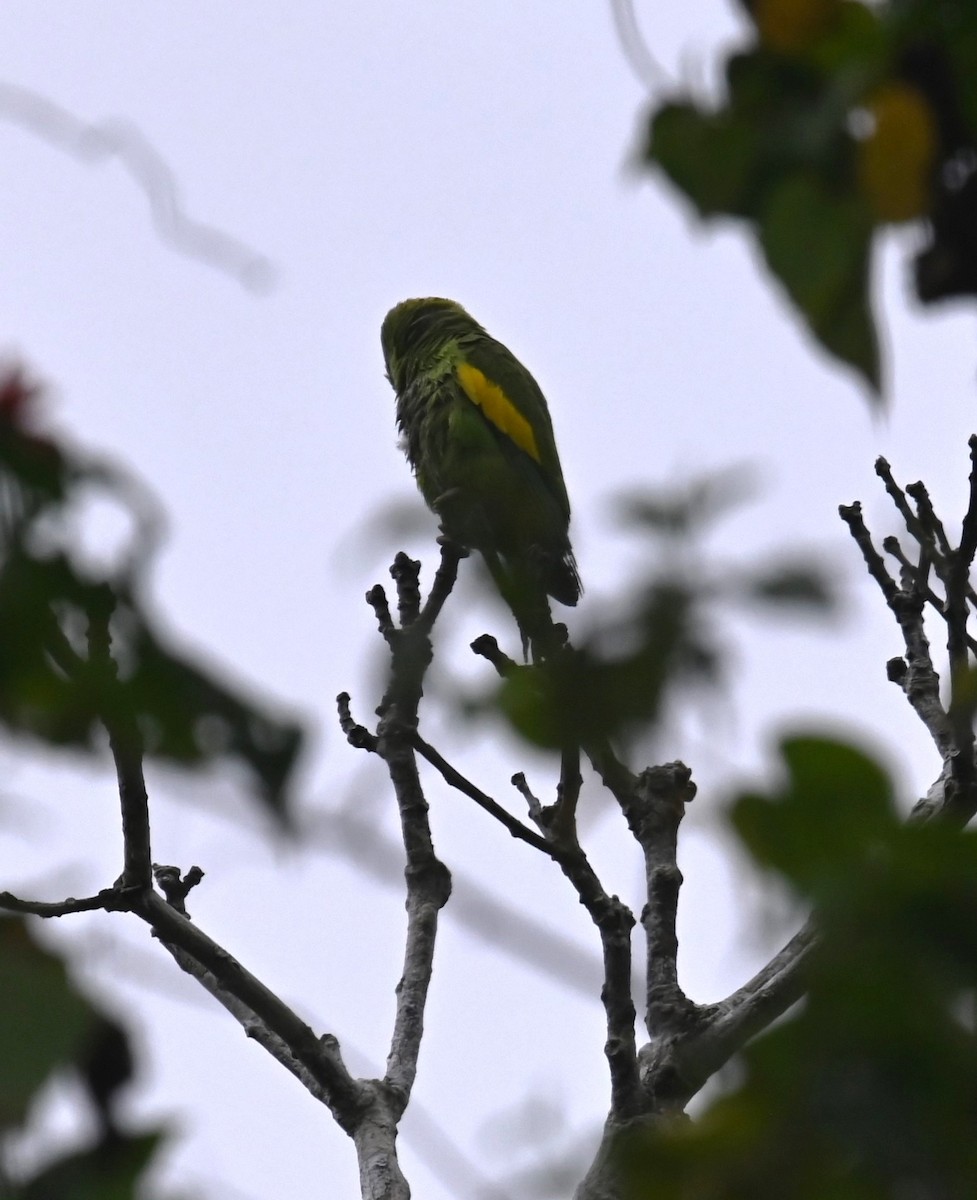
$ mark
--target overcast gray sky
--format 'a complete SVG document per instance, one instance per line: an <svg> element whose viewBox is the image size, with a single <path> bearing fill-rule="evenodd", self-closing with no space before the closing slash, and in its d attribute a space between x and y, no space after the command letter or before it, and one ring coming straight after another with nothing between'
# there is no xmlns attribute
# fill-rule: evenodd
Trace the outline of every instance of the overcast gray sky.
<svg viewBox="0 0 977 1200"><path fill-rule="evenodd" d="M652 752L690 762L700 786L683 845L682 969L695 1000L713 1000L741 982L769 945L772 905L735 880L718 818L735 782L771 769L771 747L782 730L826 722L866 741L902 772L906 799L928 786L937 766L883 664L901 645L836 516L837 504L863 498L870 525L891 527L872 463L883 452L903 479L925 478L948 518L962 511L973 410L973 320L959 308L921 315L905 301L903 261L913 233L895 236L877 265L889 327L889 417L873 419L853 377L816 354L733 225L702 230L664 186L630 170L646 98L616 39L608 3L305 3L11 0L0 11L0 80L42 95L83 123L117 120L133 124L173 169L185 213L229 236L224 270L184 255L159 238L144 195L118 162L84 163L10 119L12 93L0 93L4 267L0 281L0 351L23 358L51 386L53 419L84 445L127 462L167 510L170 534L153 575L155 599L173 632L307 718L318 732L303 782L302 811L327 816L345 807L386 835L396 824L380 766L347 747L334 722L334 694L347 689L362 720L376 705L380 654L364 594L402 545L434 568L433 519L425 517L398 447L377 336L384 311L408 295L454 296L530 366L548 396L574 510L574 541L587 592L571 623L585 629L627 578L645 548L616 520L615 496L738 463L754 466L763 491L715 531L712 552L731 561L812 545L837 562L851 597L847 618L827 626L735 622L736 653L725 697L673 713ZM445 922L415 1100L483 1178L505 1180L538 1162L586 1154L607 1106L599 997L542 974L471 933L472 882L578 945L584 965L596 946L581 909L550 865L431 781L437 848L462 882ZM195 919L321 1029L337 1033L356 1071L381 1069L401 954L402 896L344 860L335 830L312 852L270 846L232 779L200 784L154 770L154 857L208 872L191 905ZM356 1195L353 1149L316 1104L125 920L92 915L47 931L70 949L84 979L140 1014L145 1073L134 1095L140 1120L167 1120L176 1130L160 1178L188 1193L234 1199ZM117 820L110 773L69 758L43 767L5 746L18 877L6 882L49 894L95 891L118 874ZM717 49L741 31L731 2L637 4L647 39L670 75L710 88ZM523 765L540 792L552 785L552 766L488 728L452 729L431 690L426 734L489 791L506 798L510 771ZM485 628L508 637L504 616L464 581L445 620L442 691L486 678L463 647ZM405 1159L418 1195L434 1200L478 1193L418 1115L405 1123ZM584 799L607 885L638 903L639 864L592 786ZM267 262L272 286L249 289L237 268ZM406 508L418 515L411 532L398 536L380 516ZM113 531L106 514L93 514L95 541Z"/></svg>

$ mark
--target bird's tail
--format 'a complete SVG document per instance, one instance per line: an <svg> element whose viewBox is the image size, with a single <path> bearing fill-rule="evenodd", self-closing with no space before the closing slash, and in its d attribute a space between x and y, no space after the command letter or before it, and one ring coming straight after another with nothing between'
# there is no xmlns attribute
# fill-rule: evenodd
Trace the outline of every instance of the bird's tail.
<svg viewBox="0 0 977 1200"><path fill-rule="evenodd" d="M535 571L520 569L493 553L483 553L483 557L502 598L513 614L520 633L524 659L537 663L553 656L565 642L565 628L554 622L547 594Z"/></svg>

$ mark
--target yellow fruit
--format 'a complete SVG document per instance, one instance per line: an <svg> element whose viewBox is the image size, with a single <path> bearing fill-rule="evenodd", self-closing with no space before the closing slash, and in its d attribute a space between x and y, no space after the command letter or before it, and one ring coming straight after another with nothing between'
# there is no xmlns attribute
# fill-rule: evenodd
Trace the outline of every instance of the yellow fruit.
<svg viewBox="0 0 977 1200"><path fill-rule="evenodd" d="M929 210L932 172L938 145L938 133L933 112L924 95L916 88L908 84L897 82L884 85L870 94L863 107L868 117L868 132L858 145L857 172L858 188L877 220L883 222L903 222L923 215Z"/></svg>
<svg viewBox="0 0 977 1200"><path fill-rule="evenodd" d="M763 46L782 53L795 53L806 48L824 31L837 9L839 0L754 0L751 9Z"/></svg>

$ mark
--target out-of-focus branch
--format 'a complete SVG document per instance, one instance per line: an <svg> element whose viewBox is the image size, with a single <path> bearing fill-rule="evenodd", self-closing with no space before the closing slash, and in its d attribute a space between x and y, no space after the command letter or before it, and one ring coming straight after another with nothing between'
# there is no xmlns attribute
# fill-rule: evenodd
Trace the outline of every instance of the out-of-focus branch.
<svg viewBox="0 0 977 1200"><path fill-rule="evenodd" d="M451 903L446 913L451 920L512 959L550 981L591 998L598 993L601 980L601 963L595 954L482 886L454 870ZM299 834L301 842L355 864L387 887L402 886L402 850L394 839L387 836L377 822L364 815L361 802L353 802L337 812L318 812L304 823ZM632 978L632 991L642 984L636 977Z"/></svg>
<svg viewBox="0 0 977 1200"><path fill-rule="evenodd" d="M615 28L621 48L638 81L652 93L674 90L675 83L652 53L638 23L634 0L611 0L610 6Z"/></svg>
<svg viewBox="0 0 977 1200"><path fill-rule="evenodd" d="M248 290L266 293L274 284L274 270L269 260L223 230L190 218L183 207L175 173L142 132L129 122L113 119L87 123L39 92L7 82L0 82L0 118L19 125L87 165L115 158L148 199L152 221L160 238L175 250L234 277Z"/></svg>

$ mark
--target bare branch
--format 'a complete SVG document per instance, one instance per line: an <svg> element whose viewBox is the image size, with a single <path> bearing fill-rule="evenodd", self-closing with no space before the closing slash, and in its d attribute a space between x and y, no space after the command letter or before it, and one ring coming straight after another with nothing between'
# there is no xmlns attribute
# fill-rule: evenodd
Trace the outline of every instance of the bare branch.
<svg viewBox="0 0 977 1200"><path fill-rule="evenodd" d="M642 849L645 863L647 897L641 920L645 931L647 948L647 994L646 1025L651 1036L670 1033L684 1026L695 1007L679 986L677 971L678 940L676 930L677 909L682 876L677 864L677 842L679 826L696 791L689 768L678 761L661 766L648 768L638 777L638 784L624 811L629 827Z"/></svg>
<svg viewBox="0 0 977 1200"><path fill-rule="evenodd" d="M366 602L373 610L377 620L378 630L388 643L396 632L396 627L393 621L385 591L381 585L375 584L366 594Z"/></svg>
<svg viewBox="0 0 977 1200"><path fill-rule="evenodd" d="M876 460L875 467L876 474L884 481L886 491L889 495L903 519L907 529L914 538L922 545L931 539L906 499L905 493L896 483L892 475L890 465L884 457L880 457ZM859 510L861 505L856 505ZM935 545L931 548L936 549Z"/></svg>
<svg viewBox="0 0 977 1200"><path fill-rule="evenodd" d="M198 866L192 866L186 873L182 873L179 867L172 865L153 864L153 877L163 893L168 904L183 915L188 916L185 901L190 891L202 882L205 872Z"/></svg>
<svg viewBox="0 0 977 1200"><path fill-rule="evenodd" d="M816 939L814 923L809 921L753 978L722 1002L699 1010L699 1019L692 1024L686 1036L672 1039L667 1043L667 1054L658 1061L668 1067L671 1079L678 1088L677 1103L683 1107L720 1068L751 1039L763 1031L802 997L805 989L804 969Z"/></svg>
<svg viewBox="0 0 977 1200"><path fill-rule="evenodd" d="M81 912L103 910L108 912L117 911L132 911L135 899L142 889L131 887L112 887L103 890L93 896L78 899L69 897L62 901L49 902L29 900L18 897L7 891L0 892L0 909L47 918L58 917Z"/></svg>
<svg viewBox="0 0 977 1200"><path fill-rule="evenodd" d="M862 516L861 505L857 502L849 506L840 506L839 511L861 551L870 573L878 584L900 627L906 649L906 670L897 674L890 666L889 677L900 684L910 703L929 732L943 760L952 753L954 745L952 728L940 696L940 679L933 665L929 642L924 627L925 592L916 588L916 572L910 568L903 568L903 587L898 586L887 571L881 557L876 550ZM925 541L926 537L914 515L909 511L909 520ZM905 498L893 481L891 485L905 506ZM891 474L886 463L886 479L891 481Z"/></svg>
<svg viewBox="0 0 977 1200"><path fill-rule="evenodd" d="M893 598L898 591L898 586L887 570L884 561L875 548L862 516L861 502L855 501L852 505L839 505L839 514L848 527L862 554L870 574L879 586L887 602L891 605ZM911 513L909 519L916 521Z"/></svg>
<svg viewBox="0 0 977 1200"><path fill-rule="evenodd" d="M340 1126L351 1135L363 1120L367 1102L363 1084L353 1080L343 1064L335 1037L319 1037L276 995L226 951L154 892L148 891L143 893L132 910L151 926L158 939L183 969L197 978L240 1021L249 1035L259 1040L303 1080L307 1076L315 1083L315 1094L327 1104ZM259 1037L259 1024L268 1033Z"/></svg>
<svg viewBox="0 0 977 1200"><path fill-rule="evenodd" d="M228 1011L241 1026L247 1036L255 1041L297 1078L306 1089L319 1101L329 1107L329 1093L310 1070L296 1058L285 1039L275 1032L235 993L227 989L220 979L179 946L164 943L164 947L183 971L195 980ZM328 1035L322 1040L325 1046L335 1045L335 1039L329 1039Z"/></svg>
<svg viewBox="0 0 977 1200"><path fill-rule="evenodd" d="M517 663L504 653L493 636L485 634L481 635L472 642L470 647L474 653L488 660L501 678L505 678L517 668Z"/></svg>
<svg viewBox="0 0 977 1200"><path fill-rule="evenodd" d="M108 734L110 747L116 769L121 808L124 863L120 885L148 889L152 881L152 862L148 798L143 769L143 741L138 725L122 694L116 664L111 656L110 620L115 607L115 596L106 587L102 612L90 614L88 626L88 662L84 669L94 682L96 693L104 698L100 716Z"/></svg>
<svg viewBox="0 0 977 1200"><path fill-rule="evenodd" d="M593 768L597 773L603 783L623 809L633 795L637 786L638 778L618 757L607 741L597 744L589 744L584 748Z"/></svg>
<svg viewBox="0 0 977 1200"><path fill-rule="evenodd" d="M553 825L558 837L567 829L576 829L576 811L583 780L580 768L581 753L579 746L566 747L561 754L561 768L560 779L557 790L557 799L553 814Z"/></svg>
<svg viewBox="0 0 977 1200"><path fill-rule="evenodd" d="M398 552L390 569L390 574L395 583L398 601L398 614L401 627L407 627L414 624L420 614L420 561L412 559L404 552Z"/></svg>
<svg viewBox="0 0 977 1200"><path fill-rule="evenodd" d="M390 572L397 582L400 628L394 627L382 589L376 587L366 596L377 615L381 632L391 652L389 682L377 711L380 717L374 750L385 762L397 801L406 856L407 927L403 973L397 988L396 1011L384 1079L376 1084L380 1115L357 1142L362 1181L372 1171L391 1172L387 1184L397 1194L408 1194L395 1156L396 1126L408 1102L415 1078L438 926L438 915L451 893L450 874L434 852L427 801L420 783L414 745L423 678L432 658L429 622L421 619L418 585L419 564L399 553ZM450 562L458 557L450 550L441 565L450 575ZM371 1186L384 1183L378 1176Z"/></svg>
<svg viewBox="0 0 977 1200"><path fill-rule="evenodd" d="M328 1105L341 1126L350 1134L365 1117L367 1104L362 1085L353 1080L344 1067L335 1037L319 1037L283 1002L224 949L195 926L173 906L150 889L121 886L103 890L97 896L52 903L21 900L8 892L0 893L0 908L45 917L56 917L77 912L97 910L133 912L149 925L162 945L171 953L182 969L193 976L231 1012L247 1032L289 1068L318 1098Z"/></svg>
<svg viewBox="0 0 977 1200"><path fill-rule="evenodd" d="M605 1050L611 1081L611 1110L616 1118L626 1119L641 1113L643 1103L635 1031L636 1014L632 997L631 931L636 921L631 911L618 897L607 893L579 843L574 822L567 820L559 805L542 806L531 793L523 777L517 776L512 780L529 801L530 814L554 849L552 856L574 888L600 934L604 973L604 984L601 992L607 1031Z"/></svg>
<svg viewBox="0 0 977 1200"><path fill-rule="evenodd" d="M438 539L441 546L441 557L431 590L419 618L421 628L430 633L438 616L453 588L457 578L458 565L468 555L468 551L449 539L442 537Z"/></svg>
<svg viewBox="0 0 977 1200"><path fill-rule="evenodd" d="M945 620L947 619L945 603L928 584L929 573L932 561L925 548L922 549L920 562L914 565L903 550L898 538L889 536L883 539L883 549L900 563L901 568L914 578L914 586L928 605ZM967 633L967 643L971 653L977 655L977 639ZM973 593L968 581L967 588L968 598L974 603Z"/></svg>
<svg viewBox="0 0 977 1200"><path fill-rule="evenodd" d="M918 525L926 535L918 539L922 547L940 556L950 555L951 547L942 523L935 513L927 488L920 480L905 487L906 494L912 498L916 506Z"/></svg>
<svg viewBox="0 0 977 1200"><path fill-rule="evenodd" d="M977 765L975 761L974 706L971 698L972 656L977 654L977 644L967 628L972 605L977 607L977 596L969 578L977 548L977 436L969 440L971 460L970 495L959 546L954 550L934 509L929 493L922 481L909 485L903 492L895 482L888 463L881 458L875 466L909 531L920 547L920 561L913 565L894 537L885 539L882 546L901 563L901 586L897 587L881 566L857 504L840 510L901 627L906 648L905 661L891 660L887 665L888 677L899 684L933 738L943 761L942 800L945 817L965 825L977 811ZM946 623L951 686L950 708L944 707L924 625L924 608L928 602ZM938 576L945 594L942 602L928 585L931 567ZM906 495L915 503L915 513L910 507ZM927 813L931 809L929 797L924 807Z"/></svg>
<svg viewBox="0 0 977 1200"><path fill-rule="evenodd" d="M432 972L438 913L450 895L450 874L434 853L428 818L428 806L421 787L412 745L401 723L404 715L391 704L378 727L378 752L386 763L397 798L406 853L407 911L408 920L403 974L397 989L397 1005L385 1080L398 1093L401 1113L408 1101L416 1073L427 994Z"/></svg>
<svg viewBox="0 0 977 1200"><path fill-rule="evenodd" d="M560 865L600 933L604 971L604 981L601 997L605 1012L607 1036L604 1047L611 1078L611 1112L622 1120L642 1112L643 1100L638 1064L635 1028L636 1015L631 990L632 972L631 931L635 923L633 913L618 897L607 894L582 850L578 845L575 853L564 852Z"/></svg>

